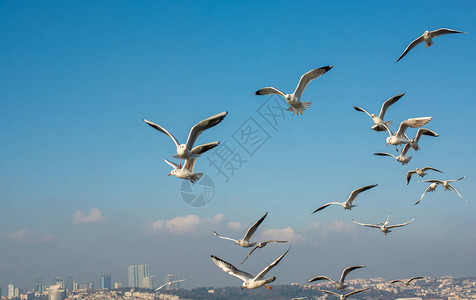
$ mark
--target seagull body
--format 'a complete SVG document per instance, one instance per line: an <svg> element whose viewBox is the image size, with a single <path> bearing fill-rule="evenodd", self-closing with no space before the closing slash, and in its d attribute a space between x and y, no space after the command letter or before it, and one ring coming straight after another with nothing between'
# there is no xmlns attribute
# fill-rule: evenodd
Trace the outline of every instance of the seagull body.
<svg viewBox="0 0 476 300"><path fill-rule="evenodd" d="M320 291L328 294L333 295L339 298L339 300L345 300L350 296L367 290L371 288L363 288L365 289L356 290L344 295L345 294L338 294L334 292L325 290L320 290Z"/></svg>
<svg viewBox="0 0 476 300"><path fill-rule="evenodd" d="M273 87L267 87L259 90L255 92L255 95L266 95L275 94L284 97L287 103L291 106L285 110L294 111L297 116L299 111L302 116L302 111L306 110L310 106L312 102L301 102L301 97L304 90L309 83L311 81L319 77L334 67L332 66L323 67L309 71L302 76L295 90L292 94L287 94Z"/></svg>
<svg viewBox="0 0 476 300"><path fill-rule="evenodd" d="M213 255L211 257L214 263L221 269L225 272L240 279L244 281L241 288L255 289L260 287L264 285L267 288L271 290L272 288L266 285L276 280L276 277L266 278L265 280L264 276L274 267L275 267L288 252L290 250L290 246L281 256L260 272L258 275L254 276L248 273L239 270L231 264Z"/></svg>
<svg viewBox="0 0 476 300"><path fill-rule="evenodd" d="M407 143L411 143L410 142L406 136L405 133L408 127L415 128L417 128L425 125L429 122L431 121L432 117L421 117L417 118L414 118L406 120L401 123L397 132L393 133L388 126L386 128L390 136L386 138L387 146L390 144L397 146L401 144Z"/></svg>
<svg viewBox="0 0 476 300"><path fill-rule="evenodd" d="M421 168L423 169L416 168L416 170L412 170L407 172L406 179L406 184L408 185L411 179L412 175L416 174L420 176L421 177L423 177L428 174L424 172L430 170L436 171L441 173L445 173L437 169L430 167L426 166L428 167Z"/></svg>
<svg viewBox="0 0 476 300"><path fill-rule="evenodd" d="M425 190L420 198L414 205L416 205L422 200L424 196L427 192L431 192L435 191L436 187L437 187L438 183L434 182L435 183L431 183Z"/></svg>
<svg viewBox="0 0 476 300"><path fill-rule="evenodd" d="M323 205L317 209L313 212L311 213L313 214L333 204L341 205L344 209L346 209L350 210L357 205L353 205L353 202L357 195L366 190L374 188L378 184L373 184L375 185L371 185L363 187L357 189L352 192L346 202L331 202Z"/></svg>
<svg viewBox="0 0 476 300"><path fill-rule="evenodd" d="M174 283L176 283L186 281L186 279L182 279L180 280L176 280L169 282L166 283L157 288L155 291L157 291L168 285L169 286L170 286Z"/></svg>
<svg viewBox="0 0 476 300"><path fill-rule="evenodd" d="M251 242L249 241L250 239L256 231L257 229L266 217L268 213L266 211L266 214L254 224L250 227L243 238L238 240L231 238L226 237L219 235L215 230L214 233L218 238L225 239L233 241L238 245L245 248L252 247L257 243L255 242Z"/></svg>
<svg viewBox="0 0 476 300"><path fill-rule="evenodd" d="M186 143L181 145L178 141L171 133L161 126L145 119L144 120L148 125L154 128L167 135L172 139L176 146L177 155L175 155L172 157L183 159L195 158L201 156L199 155L209 150L218 145L218 142L211 143L202 145L195 148L193 146L196 140L201 133L206 130L217 125L224 119L228 112L222 112L206 119L201 121L195 125L191 129Z"/></svg>
<svg viewBox="0 0 476 300"><path fill-rule="evenodd" d="M390 216L390 215L386 218L385 222L376 224L376 225L369 224L365 224L352 220L354 223L360 225L372 228L377 228L381 230L385 235L391 231L390 229L398 227L402 227L407 225L414 221L414 217L411 221L401 224L391 225L390 226L388 221Z"/></svg>
<svg viewBox="0 0 476 300"><path fill-rule="evenodd" d="M417 277L413 277L406 281L402 280L395 280L391 281L391 284L402 282L400 283L404 283L405 286L409 286L412 281L414 280L423 279L424 277L419 276Z"/></svg>
<svg viewBox="0 0 476 300"><path fill-rule="evenodd" d="M393 97L392 97L383 103L380 112L378 116L374 114L371 114L365 110L359 107L354 106L354 109L358 111L363 112L370 116L372 120L375 125L371 127L372 130L379 131L387 131L386 127L390 128L392 122L391 120L386 122L384 121L384 117L386 112L390 106L397 102L400 98L404 96L405 93L402 93Z"/></svg>
<svg viewBox="0 0 476 300"><path fill-rule="evenodd" d="M254 247L249 253L246 258L245 258L241 264L243 264L247 259L256 249L265 247L268 243L274 242L279 243L284 243L288 241L273 240L269 240L267 241L261 242L257 244Z"/></svg>
<svg viewBox="0 0 476 300"><path fill-rule="evenodd" d="M414 150L417 151L420 149L418 145L418 142L421 136L424 135L435 137L438 137L439 135L439 134L431 130L424 128L419 128L416 135L414 139L409 140L409 143ZM406 135L405 137L408 139L408 138Z"/></svg>
<svg viewBox="0 0 476 300"><path fill-rule="evenodd" d="M417 202L413 205L416 205L423 199L424 195L428 192L433 192L436 188L438 184L440 184L444 187L444 191L453 190L457 193L459 197L467 202L469 202L467 200L463 198L461 194L458 191L450 182L453 182L461 180L465 178L465 176L462 177L454 180L439 180L435 179L429 180L423 180L419 182L429 182L431 183L429 187L424 191L421 197L418 202Z"/></svg>
<svg viewBox="0 0 476 300"><path fill-rule="evenodd" d="M166 163L173 167L174 169L168 174L170 175L168 176L173 175L179 178L188 180L193 183L194 183L198 180L203 176L203 173L195 173L193 172L196 159L196 157L194 158L185 160L185 164L181 167L178 165L166 159L164 159Z"/></svg>
<svg viewBox="0 0 476 300"><path fill-rule="evenodd" d="M432 31L426 31L419 37L410 43L399 58L398 58L396 62L397 62L401 59L411 50L416 46L421 43L425 42L425 47L430 47L434 44L433 43L432 39L439 36L448 34L459 33L467 33L465 32L459 31L451 29L443 28Z"/></svg>
<svg viewBox="0 0 476 300"><path fill-rule="evenodd" d="M341 277L339 281L334 281L329 278L325 276L318 276L311 279L307 282L312 282L322 280L327 280L334 284L337 289L343 290L348 286L344 284L344 283L346 276L352 271L356 269L365 267L365 265L355 265L357 266L352 266L345 269L342 273Z"/></svg>
<svg viewBox="0 0 476 300"><path fill-rule="evenodd" d="M410 144L406 144L403 148L403 150L398 157L389 153L385 153L381 152L377 153L373 153L374 155L381 156L389 156L394 158L403 165L408 164L409 162L412 158L412 156L406 157L406 155L411 146Z"/></svg>

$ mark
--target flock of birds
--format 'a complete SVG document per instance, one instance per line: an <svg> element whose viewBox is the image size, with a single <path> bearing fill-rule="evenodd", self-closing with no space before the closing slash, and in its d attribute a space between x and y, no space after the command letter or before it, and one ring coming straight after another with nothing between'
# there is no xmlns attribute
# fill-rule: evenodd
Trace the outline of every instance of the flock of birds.
<svg viewBox="0 0 476 300"><path fill-rule="evenodd" d="M384 102L378 115L369 113L365 109L355 106L355 110L367 114L372 120L374 124L371 129L378 132L387 132L386 145L395 145L399 156L388 153L381 152L373 154L380 156L389 156L394 158L404 166L413 158L407 155L410 149L416 151L420 150L419 141L422 136L439 137L437 133L429 129L421 127L431 122L432 117L424 117L410 118L400 123L398 130L394 133L391 129L392 120L385 121L385 115L390 107L403 97L405 93L401 93ZM168 174L194 183L202 177L204 173L194 173L195 160L208 151L218 146L218 141L204 144L194 147L196 141L202 132L220 124L229 112L222 112L199 122L191 128L186 144L180 144L176 138L162 126L144 119L146 123L155 129L169 136L175 144L177 153L174 158L180 159L179 164L164 159L174 169ZM268 95L275 94L283 97L290 106L286 110L302 115L310 106L312 102L301 102L302 94L309 83L332 69L332 65L314 69L302 75L296 88L292 94L287 94L273 87L266 87L256 91L254 95ZM292 246L289 246L285 252L255 276L240 270L228 262L211 254L212 261L223 271L242 280L242 288L254 289L264 286L268 289L272 289L268 284L276 280L276 277L266 277L267 273L271 271L286 255ZM271 243L288 243L284 240L268 240L260 242L250 242L251 238L268 215L268 212L250 227L241 239L236 239L223 236L214 231L215 236L221 239L233 241L237 245L244 248L252 248L242 262L242 265L254 251L262 248ZM309 282L324 280L331 282L340 293L324 290L322 292L335 296L342 300L346 299L352 295L368 290L368 288L357 290L344 294L344 290L348 286L344 283L346 276L352 271L366 266L357 265L346 268L337 282L325 276L318 276L310 279ZM433 45L433 38L443 35L463 32L450 29L442 28L434 31L426 31L418 38L411 42L396 62L400 61L411 50L419 44L424 42L427 48ZM348 211L357 206L353 202L360 193L375 188L377 184L356 188L345 202L331 202L324 204L312 212L312 215L332 205L340 205ZM464 200L456 188L450 183L464 179L464 177L454 180L442 180L434 179L420 181L431 183L426 189L415 205L419 203L427 192L433 192L438 185L442 185L445 191L453 190ZM367 227L380 229L386 236L392 229L409 225L414 219L401 224L389 225L389 215L384 222L375 224L367 224L352 220L356 224ZM425 167L407 172L406 179L407 186L414 174L423 178L427 171L444 172L432 167ZM406 281L400 280L395 280L390 283L403 283L408 286L414 280L422 279L424 277L413 277ZM406 132L408 128L419 128L414 138L409 138ZM397 150L400 144L401 149Z"/></svg>

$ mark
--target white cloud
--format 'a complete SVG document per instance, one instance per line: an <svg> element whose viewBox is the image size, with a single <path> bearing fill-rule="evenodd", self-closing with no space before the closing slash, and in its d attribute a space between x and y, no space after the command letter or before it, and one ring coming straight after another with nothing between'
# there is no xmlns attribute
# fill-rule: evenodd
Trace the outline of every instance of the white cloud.
<svg viewBox="0 0 476 300"><path fill-rule="evenodd" d="M268 229L264 231L261 235L261 240L286 240L290 242L294 242L297 243L302 242L306 242L307 238L295 232L295 230L290 227L285 227L287 228L273 229Z"/></svg>
<svg viewBox="0 0 476 300"><path fill-rule="evenodd" d="M54 235L50 235L36 232L23 229L18 231L10 234L6 237L10 240L15 241L21 244L38 244L51 243L55 241L56 240L56 236Z"/></svg>
<svg viewBox="0 0 476 300"><path fill-rule="evenodd" d="M72 222L75 224L86 223L90 223L99 222L105 219L106 217L102 215L102 211L100 209L96 208L91 208L89 214L84 214L83 212L79 211L74 212L72 216Z"/></svg>

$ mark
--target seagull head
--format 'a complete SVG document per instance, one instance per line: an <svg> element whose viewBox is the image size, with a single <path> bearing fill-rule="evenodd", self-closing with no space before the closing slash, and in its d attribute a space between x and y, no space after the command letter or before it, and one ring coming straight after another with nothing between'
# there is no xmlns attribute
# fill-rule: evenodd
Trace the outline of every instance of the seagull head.
<svg viewBox="0 0 476 300"><path fill-rule="evenodd" d="M249 283L246 281L245 283L244 281L241 288L243 289L247 287Z"/></svg>
<svg viewBox="0 0 476 300"><path fill-rule="evenodd" d="M168 176L172 175L176 175L176 170L175 169L171 171Z"/></svg>
<svg viewBox="0 0 476 300"><path fill-rule="evenodd" d="M179 147L181 150L186 150L187 148L188 147L184 144L180 144Z"/></svg>
<svg viewBox="0 0 476 300"><path fill-rule="evenodd" d="M389 146L391 139L391 137L388 137L386 138L387 146Z"/></svg>

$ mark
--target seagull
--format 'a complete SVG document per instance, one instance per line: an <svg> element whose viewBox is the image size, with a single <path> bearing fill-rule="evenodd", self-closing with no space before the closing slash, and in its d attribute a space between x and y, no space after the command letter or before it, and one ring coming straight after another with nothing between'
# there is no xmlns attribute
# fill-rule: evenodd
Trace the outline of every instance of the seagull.
<svg viewBox="0 0 476 300"><path fill-rule="evenodd" d="M417 277L413 277L406 281L402 280L395 280L391 281L391 284L402 282L400 283L404 283L405 286L409 286L412 281L415 280L422 279L425 277L420 277L421 276Z"/></svg>
<svg viewBox="0 0 476 300"><path fill-rule="evenodd" d="M398 157L389 153L385 153L381 152L377 153L373 153L374 155L383 156L389 156L394 158L403 165L408 164L412 158L412 156L406 157L406 155L411 146L410 144L406 144L403 148L403 150Z"/></svg>
<svg viewBox="0 0 476 300"><path fill-rule="evenodd" d="M397 132L395 133L392 132L389 127L388 127L384 124L389 134L389 137L387 137L386 142L387 142L387 146L390 144L397 146L404 143L411 143L405 135L405 132L408 127L415 128L417 128L425 125L429 122L431 121L432 117L420 117L418 118L414 118L406 120L401 123Z"/></svg>
<svg viewBox="0 0 476 300"><path fill-rule="evenodd" d="M356 290L344 295L345 294L342 294L340 295L334 292L325 290L320 290L320 291L328 294L333 295L339 298L339 300L344 300L348 298L350 296L367 290L371 288L363 288L365 289Z"/></svg>
<svg viewBox="0 0 476 300"><path fill-rule="evenodd" d="M353 223L360 225L373 228L377 228L381 230L385 235L391 231L390 229L398 227L402 227L407 225L414 221L414 217L411 221L401 224L391 225L387 225L389 224L388 220L389 220L390 215L386 218L385 222L376 224L376 225L369 224L365 224L352 220Z"/></svg>
<svg viewBox="0 0 476 300"><path fill-rule="evenodd" d="M267 241L261 242L256 245L249 253L246 258L245 258L241 264L243 264L247 259L256 249L265 247L268 243L274 242L279 243L284 243L288 241L274 240L269 240Z"/></svg>
<svg viewBox="0 0 476 300"><path fill-rule="evenodd" d="M309 83L311 81L319 77L334 67L332 66L326 66L316 69L312 70L304 74L301 78L295 90L292 94L286 94L279 90L273 87L269 87L263 88L255 92L255 95L265 95L274 94L279 95L285 98L290 107L285 110L294 111L297 116L299 111L302 116L302 111L308 109L312 102L300 102L301 96L304 90Z"/></svg>
<svg viewBox="0 0 476 300"><path fill-rule="evenodd" d="M193 147L194 144L199 135L204 131L219 124L225 117L229 112L222 112L199 122L191 129L186 144L180 144L176 138L169 132L166 129L159 125L144 119L142 120L152 127L167 135L172 139L175 144L177 148L177 155L172 156L175 158L180 158L180 163L183 159L194 158L199 157L203 153L211 149L217 145L218 142L202 145L198 147L194 148ZM215 146L211 147L214 144L216 144Z"/></svg>
<svg viewBox="0 0 476 300"><path fill-rule="evenodd" d="M389 107L395 103L402 97L406 94L402 93L400 94L392 97L385 101L382 106L379 115L371 114L365 110L359 107L353 106L353 108L357 111L363 112L370 116L375 125L371 127L372 130L379 131L387 131L386 127L390 128L392 121L390 120L391 121L384 122L384 116ZM385 123L385 127L383 124Z"/></svg>
<svg viewBox="0 0 476 300"><path fill-rule="evenodd" d="M155 290L156 291L157 291L163 288L163 287L169 285L167 286L171 286L174 282L175 283L186 281L186 279L182 279L180 280L176 280L168 282L162 285Z"/></svg>
<svg viewBox="0 0 476 300"><path fill-rule="evenodd" d="M428 167L421 168L423 169L416 168L416 170L412 170L407 172L406 179L406 184L408 185L411 179L412 175L416 174L422 177L423 177L428 174L424 172L430 170L436 171L441 173L445 173L437 169L430 167L426 166Z"/></svg>
<svg viewBox="0 0 476 300"><path fill-rule="evenodd" d="M250 243L249 241L257 229L266 217L268 213L267 211L266 214L253 225L250 227L243 238L238 240L226 237L219 235L215 230L214 233L218 238L225 239L233 241L238 245L245 248L252 247L257 243L255 242Z"/></svg>
<svg viewBox="0 0 476 300"><path fill-rule="evenodd" d="M451 29L443 28L442 28L432 31L426 31L419 37L410 43L399 58L398 58L396 62L397 62L401 59L411 50L417 45L421 43L425 42L425 47L429 47L433 45L433 43L432 39L439 36L447 34L458 33L467 33L465 32L459 31Z"/></svg>
<svg viewBox="0 0 476 300"><path fill-rule="evenodd" d="M211 257L214 263L221 269L227 273L243 280L242 288L255 289L260 287L264 285L268 289L272 290L272 288L266 284L268 284L276 280L275 276L266 279L262 278L274 267L280 262L283 257L287 254L291 247L289 247L281 256L260 272L258 275L254 276L248 273L239 270L231 264L213 255Z"/></svg>
<svg viewBox="0 0 476 300"><path fill-rule="evenodd" d="M465 176L462 177L454 180L439 180L435 179L429 180L423 180L419 182L429 182L431 183L429 187L425 190L421 197L419 201L414 204L415 205L416 205L422 200L427 191L433 192L436 188L438 184L444 185L443 186L445 191L449 190L453 190L457 193L460 198L467 202L469 201L465 200L462 196L454 186L449 183L461 180L465 178Z"/></svg>
<svg viewBox="0 0 476 300"><path fill-rule="evenodd" d="M178 165L166 159L164 159L166 163L173 167L174 169L170 172L168 176L173 175L179 178L188 180L192 183L194 183L198 180L203 176L203 173L193 173L194 166L196 159L196 157L191 159L186 159L185 164L181 167Z"/></svg>
<svg viewBox="0 0 476 300"><path fill-rule="evenodd" d="M362 187L357 189L352 192L346 202L331 202L323 205L317 209L313 212L310 214L313 214L329 206L330 205L335 204L342 205L344 209L352 210L350 209L358 205L353 205L353 203L354 199L362 192L373 188L378 185L377 184L371 185L370 185Z"/></svg>
<svg viewBox="0 0 476 300"><path fill-rule="evenodd" d="M305 297L297 297L290 299L293 300L298 300L307 299L307 296L303 296Z"/></svg>
<svg viewBox="0 0 476 300"><path fill-rule="evenodd" d="M412 148L416 151L417 151L420 149L418 145L418 142L420 138L422 135L426 135L436 137L440 136L439 135L439 134L431 130L425 128L421 128L419 129L418 129L417 133L414 139L409 140L408 138L405 134L405 138L408 139L410 144Z"/></svg>
<svg viewBox="0 0 476 300"><path fill-rule="evenodd" d="M334 281L329 278L325 276L318 276L311 279L307 282L312 282L322 280L327 280L333 283L337 289L339 289L342 291L348 286L344 284L344 283L346 276L352 271L356 269L365 267L365 265L355 265L357 266L352 266L345 269L342 273L341 277L339 281Z"/></svg>

